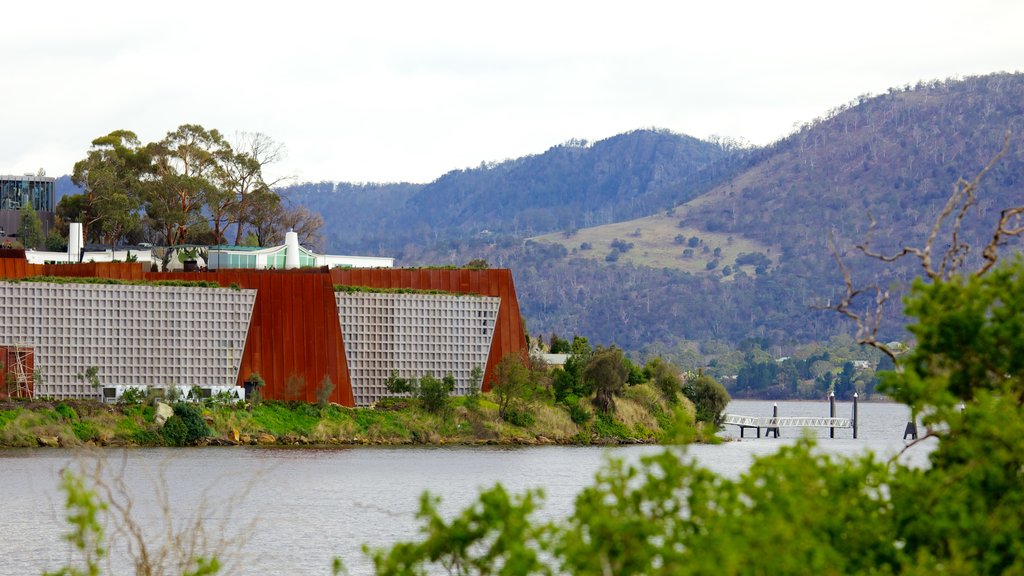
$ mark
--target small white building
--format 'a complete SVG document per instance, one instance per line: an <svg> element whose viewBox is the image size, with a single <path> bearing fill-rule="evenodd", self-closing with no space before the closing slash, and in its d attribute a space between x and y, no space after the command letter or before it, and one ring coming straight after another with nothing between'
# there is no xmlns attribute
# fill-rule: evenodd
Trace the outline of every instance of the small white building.
<svg viewBox="0 0 1024 576"><path fill-rule="evenodd" d="M390 268L394 267L394 258L365 256L326 255L318 254L298 244L297 233L288 232L285 245L270 247L223 246L211 246L208 252L209 256L207 264L210 270L227 269L278 269L315 267ZM291 248L293 260L289 261L289 248Z"/></svg>
<svg viewBox="0 0 1024 576"><path fill-rule="evenodd" d="M30 264L96 262L121 262L134 261L149 264L153 261L151 248L146 246L134 247L122 247L115 249L86 249L83 240L81 223L70 223L68 249L62 252L40 251L29 249L25 251L26 259Z"/></svg>

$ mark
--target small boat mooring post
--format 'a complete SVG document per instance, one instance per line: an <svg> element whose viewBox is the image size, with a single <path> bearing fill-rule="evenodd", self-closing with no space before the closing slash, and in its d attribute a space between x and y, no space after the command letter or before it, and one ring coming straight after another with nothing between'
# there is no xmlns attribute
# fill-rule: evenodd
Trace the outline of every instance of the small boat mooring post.
<svg viewBox="0 0 1024 576"><path fill-rule="evenodd" d="M836 414L835 397L834 391L829 393L830 412L829 414L830 418L835 418ZM829 434L830 438L834 438L834 427L829 427Z"/></svg>
<svg viewBox="0 0 1024 576"><path fill-rule="evenodd" d="M918 433L916 423L913 418L907 423L904 434L903 439L905 440L909 437L913 440L918 440Z"/></svg>
<svg viewBox="0 0 1024 576"><path fill-rule="evenodd" d="M773 423L777 424L773 427L767 427L765 437L767 438L769 434L773 434L775 438L779 438L779 431L778 422L776 421ZM778 418L778 404L774 402L773 407L773 418Z"/></svg>
<svg viewBox="0 0 1024 576"><path fill-rule="evenodd" d="M852 420L853 430L853 439L858 439L858 393L855 392L853 396L853 416Z"/></svg>

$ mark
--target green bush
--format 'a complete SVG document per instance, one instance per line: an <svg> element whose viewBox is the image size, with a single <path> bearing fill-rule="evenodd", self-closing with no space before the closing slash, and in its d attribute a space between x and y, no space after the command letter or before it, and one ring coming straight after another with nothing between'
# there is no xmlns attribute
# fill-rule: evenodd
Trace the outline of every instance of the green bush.
<svg viewBox="0 0 1024 576"><path fill-rule="evenodd" d="M98 438L99 434L97 429L91 422L85 421L73 421L71 424L72 431L79 440L83 442L94 440Z"/></svg>
<svg viewBox="0 0 1024 576"><path fill-rule="evenodd" d="M55 407L55 411L64 419L70 422L76 422L79 418L77 412L70 406L64 403L60 403Z"/></svg>
<svg viewBox="0 0 1024 576"><path fill-rule="evenodd" d="M449 406L449 401L450 395L454 388L454 378L451 374L447 374L443 379L438 379L429 374L427 374L420 379L419 392L419 399L424 410L433 414L438 414L446 412Z"/></svg>
<svg viewBox="0 0 1024 576"><path fill-rule="evenodd" d="M571 420L577 425L581 425L590 421L592 417L592 413L584 406L580 402L577 396L570 394L564 398L562 402L567 410Z"/></svg>
<svg viewBox="0 0 1024 576"><path fill-rule="evenodd" d="M504 414L503 419L510 424L521 427L527 427L533 425L535 421L533 414L523 408L517 407L510 407Z"/></svg>
<svg viewBox="0 0 1024 576"><path fill-rule="evenodd" d="M174 415L169 417L162 430L162 434L166 443L175 446L195 445L202 439L210 435L210 431L199 410L194 406L183 403L177 403L174 407Z"/></svg>
<svg viewBox="0 0 1024 576"><path fill-rule="evenodd" d="M186 445L188 434L188 428L184 421L184 419L177 415L172 415L165 423L161 431L162 436L165 444L172 446L182 446Z"/></svg>

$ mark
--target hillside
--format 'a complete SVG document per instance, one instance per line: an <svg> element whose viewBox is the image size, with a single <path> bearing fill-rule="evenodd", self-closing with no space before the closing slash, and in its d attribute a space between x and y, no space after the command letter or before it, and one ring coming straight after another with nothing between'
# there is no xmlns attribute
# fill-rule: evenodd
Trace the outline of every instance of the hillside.
<svg viewBox="0 0 1024 576"><path fill-rule="evenodd" d="M978 206L961 229L961 236L976 246L986 241L1000 208L1020 200L1021 175L1024 171L1024 74L1001 74L956 81L934 82L891 90L884 95L862 98L800 128L798 132L757 153L748 168L699 197L659 215L576 232L573 236L549 235L535 239L565 249L565 267L584 268L592 273L588 288L594 296L550 307L523 297L525 313L539 331L563 331L571 318L572 329L636 348L658 342L726 340L735 343L746 337L765 337L776 343L822 340L850 329L836 315L811 309L815 303L827 303L843 287L826 244L830 232L863 279L883 274L883 283L894 281L897 292L919 271L912 262L887 267L852 255L851 246L864 240L872 216L877 222L872 245L887 252L905 245L921 245L959 175L971 179L1002 147L1009 130L1009 151L983 182ZM757 248L772 260L762 273L727 286L722 273L725 266L736 269L734 256L725 249L729 245ZM612 238L630 241L622 232L657 241L623 253L614 264L604 262ZM720 258L698 251L690 260L680 257L679 235L723 248ZM622 264L667 266L661 273L633 272L646 278L639 286L622 280ZM551 290L543 274L518 273L521 286L539 295ZM614 305L623 307L617 320L593 319L592 308L606 306L625 291ZM905 336L895 298L885 331L893 339ZM591 244L592 261L572 260L574 256L591 256L578 249L583 242ZM566 272L562 264L547 263L546 272L557 277ZM638 309L637 305L659 309L657 318ZM691 317L714 316L712 327ZM646 328L635 327L630 318L641 318ZM670 254L659 261L650 255ZM715 268L702 265L717 259Z"/></svg>
<svg viewBox="0 0 1024 576"><path fill-rule="evenodd" d="M746 156L724 144L708 142L662 130L639 130L591 143L573 140L540 154L448 172L431 183L363 185L307 182L282 189L283 194L296 202L319 211L327 222L346 223L328 235L331 249L345 251L387 250L410 263L423 247L441 243L492 242L495 236L509 235L520 238L538 233L579 228L640 217L693 198L730 176Z"/></svg>

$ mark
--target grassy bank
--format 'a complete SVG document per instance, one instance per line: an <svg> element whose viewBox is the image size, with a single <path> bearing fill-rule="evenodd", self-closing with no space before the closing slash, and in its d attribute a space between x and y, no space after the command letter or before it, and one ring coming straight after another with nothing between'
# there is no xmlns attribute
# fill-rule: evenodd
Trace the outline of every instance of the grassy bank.
<svg viewBox="0 0 1024 576"><path fill-rule="evenodd" d="M713 432L694 420L694 408L684 398L675 406L668 405L648 385L631 387L627 394L617 399L614 415L591 414L583 423L574 423L567 409L542 402L532 406L533 423L519 427L499 419L497 406L486 393L474 401L452 397L450 409L440 414L425 412L412 401L396 401L377 408L349 408L333 405L273 402L234 405L214 404L194 406L206 427L197 443L201 445L324 445L487 444L572 444L667 443L714 441ZM93 401L27 401L0 403L0 447L74 446L165 446L177 443L157 421L155 407L145 404L106 405Z"/></svg>

